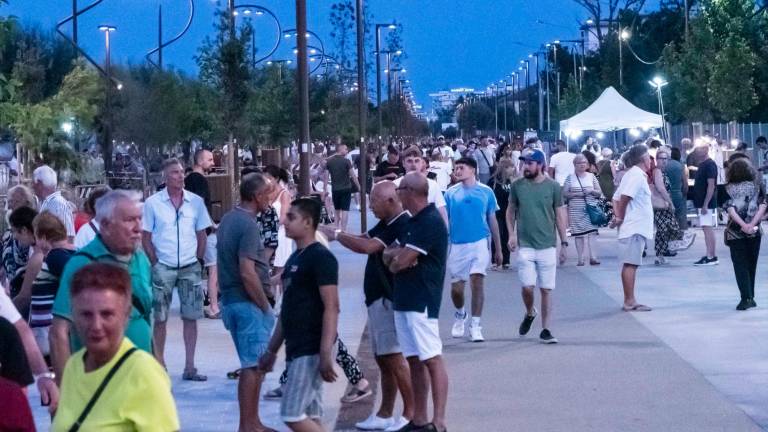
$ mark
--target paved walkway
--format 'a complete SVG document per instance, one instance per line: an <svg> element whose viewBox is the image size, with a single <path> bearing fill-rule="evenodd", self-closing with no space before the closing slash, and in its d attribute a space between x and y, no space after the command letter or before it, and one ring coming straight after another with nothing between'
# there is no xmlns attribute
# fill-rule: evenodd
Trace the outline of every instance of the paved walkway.
<svg viewBox="0 0 768 432"><path fill-rule="evenodd" d="M654 312L633 314L620 312L621 292L615 255L615 234L606 229L597 242L603 264L598 267L576 267L573 246L569 262L559 270L552 330L562 343L550 347L538 343L539 319L526 339L517 337L517 328L523 313L516 272L492 272L488 277L484 326L487 343L477 344L449 338L453 311L447 286L440 320L451 384L447 420L451 431L507 431L511 430L570 431L750 431L768 427L768 358L765 342L768 338L768 297L761 294L765 285L762 273L758 273L757 308L744 313L734 311L738 298L727 249L718 244L721 265L702 269L689 265L702 254L703 240L665 267L641 267L638 290L639 300L654 307ZM198 348L199 370L210 377L208 383L189 383L179 380L184 359L180 323L176 314L170 324L167 356L183 431L231 431L237 429L236 381L227 380L224 373L238 366L231 339L220 321L202 320ZM357 352L365 321L361 283L365 258L333 245L342 269L340 335L352 352ZM326 386L326 427L330 431L335 423L346 381ZM270 426L285 430L278 418L278 402L262 402L262 417ZM40 430L48 430L44 410L34 408ZM268 376L265 388L275 387L279 371ZM33 407L40 402L34 389L29 396Z"/></svg>

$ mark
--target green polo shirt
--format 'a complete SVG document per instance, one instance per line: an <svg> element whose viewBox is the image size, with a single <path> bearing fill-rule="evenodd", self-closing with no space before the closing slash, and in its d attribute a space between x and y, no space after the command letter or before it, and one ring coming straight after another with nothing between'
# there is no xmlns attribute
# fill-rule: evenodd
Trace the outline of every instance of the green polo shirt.
<svg viewBox="0 0 768 432"><path fill-rule="evenodd" d="M131 279L133 296L137 298L148 316L141 315L136 308L132 307L129 321L126 328L125 335L139 348L150 353L152 352L152 328L148 321L152 310L153 295L151 281L151 265L144 252L140 250L135 251L129 261L124 262L107 250L100 236L96 238L84 247L68 261L63 272L59 288L53 307L53 315L67 320L72 321L70 285L73 274L82 267L93 262L110 263L122 266L129 272ZM73 353L82 348L82 344L73 327L70 333L71 348Z"/></svg>

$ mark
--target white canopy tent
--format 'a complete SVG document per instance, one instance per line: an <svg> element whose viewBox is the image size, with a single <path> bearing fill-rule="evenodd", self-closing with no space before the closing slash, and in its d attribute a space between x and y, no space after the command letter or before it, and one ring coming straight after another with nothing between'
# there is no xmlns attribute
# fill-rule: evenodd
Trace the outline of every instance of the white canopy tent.
<svg viewBox="0 0 768 432"><path fill-rule="evenodd" d="M663 120L661 115L645 111L635 106L618 93L614 87L607 87L598 99L583 111L570 118L560 122L560 131L569 136L572 132L589 131L614 131L633 128L664 128Z"/></svg>

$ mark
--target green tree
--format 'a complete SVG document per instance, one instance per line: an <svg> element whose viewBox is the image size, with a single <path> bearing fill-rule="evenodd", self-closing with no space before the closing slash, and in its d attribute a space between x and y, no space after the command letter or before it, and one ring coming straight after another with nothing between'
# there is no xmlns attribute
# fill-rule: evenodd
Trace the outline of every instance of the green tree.
<svg viewBox="0 0 768 432"><path fill-rule="evenodd" d="M491 123L494 118L494 112L483 103L471 103L464 106L458 113L458 122L460 129L466 132L472 132L489 128Z"/></svg>
<svg viewBox="0 0 768 432"><path fill-rule="evenodd" d="M711 105L720 112L723 118L727 120L741 120L759 102L754 83L754 76L756 61L756 57L744 39L737 35L733 34L726 39L723 47L715 56L710 66L711 73L708 85L708 94Z"/></svg>

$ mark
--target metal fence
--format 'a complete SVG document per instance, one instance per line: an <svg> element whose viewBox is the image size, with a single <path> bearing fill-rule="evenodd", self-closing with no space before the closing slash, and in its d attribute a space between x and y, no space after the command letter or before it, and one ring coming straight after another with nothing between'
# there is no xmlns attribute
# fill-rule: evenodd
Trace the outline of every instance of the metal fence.
<svg viewBox="0 0 768 432"><path fill-rule="evenodd" d="M670 145L679 146L682 138L689 138L693 139L702 135L705 131L709 131L712 135L719 137L729 143L733 140L747 143L749 147L752 147L757 137L762 136L768 136L768 123L690 123L674 125L670 126Z"/></svg>

